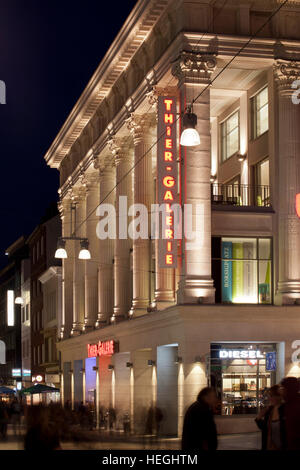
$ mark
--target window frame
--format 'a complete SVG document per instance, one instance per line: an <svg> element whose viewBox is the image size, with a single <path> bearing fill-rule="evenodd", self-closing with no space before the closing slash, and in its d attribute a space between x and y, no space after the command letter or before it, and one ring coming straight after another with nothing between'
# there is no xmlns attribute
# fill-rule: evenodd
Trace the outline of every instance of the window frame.
<svg viewBox="0 0 300 470"><path fill-rule="evenodd" d="M258 306L269 305L267 306L274 305L274 262L273 241L273 237L267 236L241 235L243 236L231 235L214 235L214 238L220 238L220 250L222 245L222 238L243 239L256 239L256 258L251 259L251 261L256 261L257 265L256 267L257 271L257 303L253 303L249 304L245 303L233 303L228 304L222 300L222 291L221 294L221 305L256 305ZM271 261L271 280L270 303L267 304L259 302L259 263L265 261ZM260 258L259 249L259 240L263 239L270 240L270 259ZM212 261L220 261L220 270L221 268L223 259L220 251L220 257L212 256ZM249 261L248 257L247 259L233 259L230 261Z"/></svg>
<svg viewBox="0 0 300 470"><path fill-rule="evenodd" d="M225 162L238 153L240 148L240 107L226 117L220 124L220 162L223 163ZM227 141L228 135L232 133L237 128L238 130L238 146L237 150L232 153L231 155L227 155ZM223 135L223 129L226 124L227 127L227 123L236 113L238 116L238 125L234 129L229 132L226 131L224 137ZM226 148L226 157L224 157L224 148ZM226 139L226 144L224 147L224 138Z"/></svg>
<svg viewBox="0 0 300 470"><path fill-rule="evenodd" d="M269 88L268 84L266 84L250 98L251 128L251 139L254 140L258 139L260 137L269 131ZM263 132L259 134L258 135L257 124L257 116L259 111L266 106L268 107L268 129ZM257 106L257 97L266 89L267 89L268 99L266 104L262 106L258 109Z"/></svg>

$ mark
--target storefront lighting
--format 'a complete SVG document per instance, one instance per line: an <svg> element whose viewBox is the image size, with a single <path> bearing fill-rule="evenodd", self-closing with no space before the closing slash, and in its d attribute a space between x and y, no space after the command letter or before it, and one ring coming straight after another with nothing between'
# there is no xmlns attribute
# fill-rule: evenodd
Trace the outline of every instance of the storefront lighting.
<svg viewBox="0 0 300 470"><path fill-rule="evenodd" d="M114 368L115 367L111 364L108 365L108 370L113 370Z"/></svg>
<svg viewBox="0 0 300 470"><path fill-rule="evenodd" d="M217 176L215 175L211 175L210 177L210 181L211 183L215 183L215 182L217 178Z"/></svg>
<svg viewBox="0 0 300 470"><path fill-rule="evenodd" d="M183 117L183 127L184 129L181 135L180 142L181 146L196 146L200 144L200 137L198 131L196 130L197 120L197 116L189 110L189 111L184 114Z"/></svg>
<svg viewBox="0 0 300 470"><path fill-rule="evenodd" d="M89 244L88 240L82 240L80 243L81 248L79 254L78 258L84 260L86 260L91 259L91 255L89 249Z"/></svg>
<svg viewBox="0 0 300 470"><path fill-rule="evenodd" d="M83 368L81 368L80 371L81 374L84 374L85 373L85 369Z"/></svg>
<svg viewBox="0 0 300 470"><path fill-rule="evenodd" d="M23 305L24 301L23 301L22 297L19 296L15 298L15 304L19 305Z"/></svg>
<svg viewBox="0 0 300 470"><path fill-rule="evenodd" d="M67 253L65 248L66 242L65 240L61 239L59 239L57 245L57 249L55 253L55 258L60 259L66 259L67 257Z"/></svg>
<svg viewBox="0 0 300 470"><path fill-rule="evenodd" d="M154 366L155 365L155 361L152 360L148 360L148 366Z"/></svg>
<svg viewBox="0 0 300 470"><path fill-rule="evenodd" d="M126 367L131 368L133 367L133 363L131 362L127 362L126 365Z"/></svg>
<svg viewBox="0 0 300 470"><path fill-rule="evenodd" d="M177 364L181 364L182 362L182 358L183 357L179 356L175 359L175 363Z"/></svg>
<svg viewBox="0 0 300 470"><path fill-rule="evenodd" d="M237 158L239 162L244 162L246 159L246 154L237 154Z"/></svg>
<svg viewBox="0 0 300 470"><path fill-rule="evenodd" d="M93 371L98 371L98 367L96 366L94 366L93 369Z"/></svg>
<svg viewBox="0 0 300 470"><path fill-rule="evenodd" d="M195 363L201 363L201 356L196 356L195 359Z"/></svg>

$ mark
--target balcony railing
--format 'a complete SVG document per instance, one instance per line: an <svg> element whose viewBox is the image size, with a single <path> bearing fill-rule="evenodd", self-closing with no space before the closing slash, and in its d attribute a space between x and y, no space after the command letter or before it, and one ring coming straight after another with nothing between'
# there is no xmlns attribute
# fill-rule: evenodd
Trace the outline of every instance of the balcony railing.
<svg viewBox="0 0 300 470"><path fill-rule="evenodd" d="M240 184L225 184L211 183L211 198L212 204L242 206L270 207L270 187L265 185L255 186L246 185Z"/></svg>

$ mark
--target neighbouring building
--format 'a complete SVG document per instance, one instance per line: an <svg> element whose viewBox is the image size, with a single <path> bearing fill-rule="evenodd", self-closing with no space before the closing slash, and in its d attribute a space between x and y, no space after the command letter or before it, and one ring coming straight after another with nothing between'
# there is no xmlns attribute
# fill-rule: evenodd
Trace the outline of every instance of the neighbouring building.
<svg viewBox="0 0 300 470"><path fill-rule="evenodd" d="M56 242L61 233L61 222L57 211L57 207L53 205L49 208L39 224L27 239L27 243L29 248L30 262L30 318L31 350L31 380L34 382L38 381L47 382L47 373L56 374L51 378L56 380L58 371L58 357L56 351L56 332L57 318L62 314L57 310L60 308L58 292L47 284L50 278L59 276L60 267L61 261L54 258L56 246ZM52 384L54 380L49 380Z"/></svg>
<svg viewBox="0 0 300 470"><path fill-rule="evenodd" d="M30 315L30 290L31 286L30 277L30 258L25 258L27 259L22 260L21 271L21 317L21 339L22 361L22 384L24 388L30 387L32 383L31 376L31 338Z"/></svg>
<svg viewBox="0 0 300 470"><path fill-rule="evenodd" d="M25 238L22 236L6 249L7 261L7 265L0 272L0 335L1 347L4 348L4 358L0 362L0 380L1 384L13 388L21 388L22 380L22 360L21 337L21 303L16 303L16 300L21 298L22 282L22 267L28 256L28 248L25 242Z"/></svg>
<svg viewBox="0 0 300 470"><path fill-rule="evenodd" d="M82 400L94 403L99 417L100 407L115 407L119 418L126 412L130 413L133 432L144 432L146 412L153 403L163 410L162 435L180 435L185 410L207 383L214 386L222 402L222 409L217 421L220 433L255 430L252 414L262 402L264 390L286 375L300 376L300 222L295 209L296 194L300 192L300 107L292 98L300 76L300 1L290 2L268 20L281 1L230 1L139 0L79 99L45 157L46 163L60 172L60 212L67 256L62 265L62 307L58 336L61 359L62 401L70 400L73 406ZM164 185L169 187L168 197L191 206L193 227L199 239L192 249L189 239L167 245L149 237L133 239L118 235L125 216L122 196L127 196L127 204L144 204L150 213L152 203L159 203ZM194 148L178 145L183 122L181 113L192 103L201 140ZM117 216L117 238L100 239L96 233L101 214L100 202L114 205ZM41 325L33 330L33 370L41 363L43 338ZM32 323L43 309L42 294L35 293L32 288ZM91 260L78 259L80 241L88 239ZM43 262L32 280L32 287L49 266ZM42 234L39 228L31 238L31 255ZM149 234L150 227L140 227Z"/></svg>

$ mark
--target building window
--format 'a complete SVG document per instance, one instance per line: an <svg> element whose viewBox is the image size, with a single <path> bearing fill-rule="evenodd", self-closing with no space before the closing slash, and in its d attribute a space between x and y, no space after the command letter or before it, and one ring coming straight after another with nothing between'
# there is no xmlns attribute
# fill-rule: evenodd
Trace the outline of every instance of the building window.
<svg viewBox="0 0 300 470"><path fill-rule="evenodd" d="M276 344L246 343L215 343L211 345L210 370L210 380L211 386L215 388L217 394L223 406L220 411L222 415L245 414L257 414L259 408L265 405L266 394L266 390L276 383L276 366L278 362L278 349Z"/></svg>
<svg viewBox="0 0 300 470"><path fill-rule="evenodd" d="M239 151L239 111L237 111L224 121L221 125L221 158L222 162L223 162Z"/></svg>
<svg viewBox="0 0 300 470"><path fill-rule="evenodd" d="M251 115L252 123L252 138L255 139L264 133L269 130L268 107L268 87L266 87L258 93L253 97L251 99L251 111L252 117Z"/></svg>
<svg viewBox="0 0 300 470"><path fill-rule="evenodd" d="M223 237L221 238L215 237L212 243L212 268L216 289L216 302L227 303L241 303L268 304L272 303L272 244L270 238L243 238Z"/></svg>
<svg viewBox="0 0 300 470"><path fill-rule="evenodd" d="M270 189L269 166L269 160L270 159L266 158L254 166L255 191L256 203L257 206L270 206Z"/></svg>

